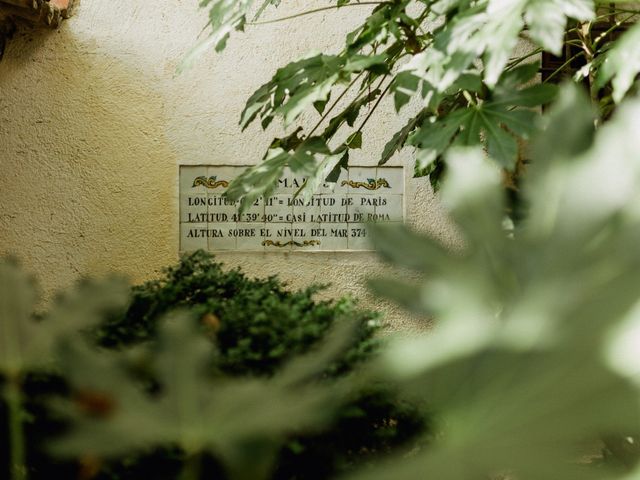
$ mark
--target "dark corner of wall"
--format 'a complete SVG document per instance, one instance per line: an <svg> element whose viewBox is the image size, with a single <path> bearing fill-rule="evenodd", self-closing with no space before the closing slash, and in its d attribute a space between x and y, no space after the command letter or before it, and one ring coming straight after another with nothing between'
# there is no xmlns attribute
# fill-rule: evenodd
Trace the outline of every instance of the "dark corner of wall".
<svg viewBox="0 0 640 480"><path fill-rule="evenodd" d="M18 23L27 25L31 28L41 28L54 29L59 27L63 19L69 18L73 13L74 8L78 5L79 0L0 0L0 60L4 53L6 45L16 31L16 27Z"/></svg>

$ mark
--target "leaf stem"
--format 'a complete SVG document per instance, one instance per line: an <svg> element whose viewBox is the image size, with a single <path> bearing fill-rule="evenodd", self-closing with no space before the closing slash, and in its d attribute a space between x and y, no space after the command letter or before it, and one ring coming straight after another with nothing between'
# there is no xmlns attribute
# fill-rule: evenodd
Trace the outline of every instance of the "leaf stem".
<svg viewBox="0 0 640 480"><path fill-rule="evenodd" d="M602 40L610 33L621 27L622 25L635 16L640 14L640 11L630 15L621 20L616 21L611 27L604 32L599 35L593 42L593 48L597 47Z"/></svg>
<svg viewBox="0 0 640 480"><path fill-rule="evenodd" d="M580 51L574 55L565 62L559 67L552 72L549 77L547 77L543 83L547 83L554 77L559 73L574 60L578 57L582 55L586 55L584 51Z"/></svg>
<svg viewBox="0 0 640 480"><path fill-rule="evenodd" d="M611 17L616 15L620 13L633 13L635 17L635 15L640 15L640 10L618 9L620 8L610 8L612 9L608 10L606 14L602 14L597 16L593 19L593 21L597 21L603 18Z"/></svg>
<svg viewBox="0 0 640 480"><path fill-rule="evenodd" d="M319 120L309 133L307 137L311 137L313 134L319 127L322 123L335 108L342 99L357 81L364 73L363 71L355 77L338 97L332 104L329 109L325 111Z"/></svg>
<svg viewBox="0 0 640 480"><path fill-rule="evenodd" d="M14 377L8 379L6 397L8 409L10 461L10 475L12 480L27 480L27 476L25 439L23 419L22 396L20 380Z"/></svg>
<svg viewBox="0 0 640 480"><path fill-rule="evenodd" d="M470 93L466 90L462 90L462 93L465 98L468 102L468 104L473 106L476 107L477 107L477 103L473 98Z"/></svg>
<svg viewBox="0 0 640 480"><path fill-rule="evenodd" d="M361 132L364 127L367 123L377 108L384 97L388 91L390 87L393 82L393 78L387 85L381 93L379 97L357 130L357 132ZM382 78L380 83L377 88L381 86L383 81L386 75L382 77Z"/></svg>
<svg viewBox="0 0 640 480"><path fill-rule="evenodd" d="M508 64L506 68L507 70L513 68L521 63L525 60L531 57L539 54L543 52L544 50L543 48L539 47L529 53L520 57L516 58Z"/></svg>
<svg viewBox="0 0 640 480"><path fill-rule="evenodd" d="M186 460L180 473L179 480L199 480L201 475L202 462L201 453L197 452L189 455Z"/></svg>
<svg viewBox="0 0 640 480"><path fill-rule="evenodd" d="M365 1L367 2L352 3L338 6L338 5L327 6L301 12L291 15L270 20L263 21L257 22L248 22L245 24L253 26L270 24L289 20L312 14L321 12L329 10L333 10L346 7L366 6L375 5L379 5L384 4L389 2L381 1Z"/></svg>

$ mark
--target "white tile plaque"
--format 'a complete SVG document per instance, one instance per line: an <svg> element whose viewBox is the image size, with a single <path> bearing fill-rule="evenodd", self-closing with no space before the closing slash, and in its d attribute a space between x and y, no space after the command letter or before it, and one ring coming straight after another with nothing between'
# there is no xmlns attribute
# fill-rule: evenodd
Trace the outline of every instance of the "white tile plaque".
<svg viewBox="0 0 640 480"><path fill-rule="evenodd" d="M371 250L367 229L368 224L374 222L404 222L404 167L353 167L348 171L343 171L336 184L324 184L306 203L301 197L293 198L305 179L288 171L283 175L273 196L267 199L258 199L240 216L237 210L239 202L232 202L223 196L231 181L245 170L247 166L180 166L180 251L189 251L201 248L211 251L356 251Z"/></svg>

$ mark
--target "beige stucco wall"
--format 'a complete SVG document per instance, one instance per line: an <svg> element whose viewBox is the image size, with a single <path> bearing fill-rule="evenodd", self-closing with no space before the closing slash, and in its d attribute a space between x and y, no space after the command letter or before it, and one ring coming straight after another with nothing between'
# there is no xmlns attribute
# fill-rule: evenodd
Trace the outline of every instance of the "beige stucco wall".
<svg viewBox="0 0 640 480"><path fill-rule="evenodd" d="M84 0L74 16L57 32L21 30L10 45L0 68L0 254L15 254L39 279L45 298L83 275L98 275L113 271L123 272L136 282L156 276L160 268L178 259L178 165L183 164L244 164L258 162L271 138L279 132L279 125L264 133L255 125L242 134L237 124L243 104L254 89L269 79L275 68L313 49L335 51L341 47L345 32L355 27L370 11L370 7L345 8L338 12L308 16L294 21L250 28L246 35L236 34L223 54L207 53L192 70L175 78L176 65L194 43L205 22L206 14L198 10L196 0ZM383 267L371 253L230 253L219 256L227 265L239 265L252 275L278 274L298 287L315 281L332 283L329 295L349 293L364 299L365 304L384 310L394 327L415 326L415 319L368 294L363 279L382 272ZM447 225L424 178L407 183L408 221L445 238L449 236ZM404 122L394 116L389 100L365 129L366 148L351 163L374 166L385 142ZM290 0L270 15L279 16L326 4L322 1ZM393 161L413 169L410 151ZM305 121L314 120L312 111Z"/></svg>

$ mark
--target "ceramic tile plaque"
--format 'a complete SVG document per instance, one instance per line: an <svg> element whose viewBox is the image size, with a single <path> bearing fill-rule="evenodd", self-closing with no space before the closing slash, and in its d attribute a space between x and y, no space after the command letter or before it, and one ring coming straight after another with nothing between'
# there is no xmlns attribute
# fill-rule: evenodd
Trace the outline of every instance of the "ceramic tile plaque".
<svg viewBox="0 0 640 480"><path fill-rule="evenodd" d="M371 249L367 229L368 222L402 222L404 218L404 173L402 167L352 167L344 172L335 185L325 184L306 202L294 195L304 181L303 177L290 173L283 174L272 197L265 200L261 198L242 214L238 214L238 203L229 201L223 194L231 181L247 168L242 166L181 166L180 171L180 251L202 250L218 251L358 251Z"/></svg>

